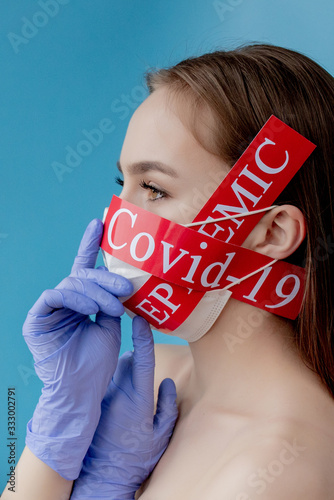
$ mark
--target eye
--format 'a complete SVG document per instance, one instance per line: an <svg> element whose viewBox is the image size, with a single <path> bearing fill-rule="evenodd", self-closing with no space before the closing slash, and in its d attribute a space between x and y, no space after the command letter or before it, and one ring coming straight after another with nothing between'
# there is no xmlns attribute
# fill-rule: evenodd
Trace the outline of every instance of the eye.
<svg viewBox="0 0 334 500"><path fill-rule="evenodd" d="M167 197L167 193L164 191L163 191L151 184L146 183L145 181L141 181L140 186L144 189L149 190L151 193L150 201L154 201Z"/></svg>
<svg viewBox="0 0 334 500"><path fill-rule="evenodd" d="M122 188L124 184L123 178L122 180L121 177L117 175L116 174L115 179L116 184L120 185Z"/></svg>

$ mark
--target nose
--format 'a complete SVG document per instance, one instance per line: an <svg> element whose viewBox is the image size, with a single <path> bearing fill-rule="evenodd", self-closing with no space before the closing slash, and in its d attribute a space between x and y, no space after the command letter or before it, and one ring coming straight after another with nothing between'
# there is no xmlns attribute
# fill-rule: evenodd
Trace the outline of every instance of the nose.
<svg viewBox="0 0 334 500"><path fill-rule="evenodd" d="M130 196L129 189L127 189L123 186L122 190L119 196L119 198L126 201L130 201Z"/></svg>
<svg viewBox="0 0 334 500"><path fill-rule="evenodd" d="M119 196L119 198L125 201L135 204L134 195L133 191L131 190L129 186L125 187L125 184Z"/></svg>
<svg viewBox="0 0 334 500"><path fill-rule="evenodd" d="M119 194L119 198L123 200L124 198L124 188L123 186L121 193Z"/></svg>

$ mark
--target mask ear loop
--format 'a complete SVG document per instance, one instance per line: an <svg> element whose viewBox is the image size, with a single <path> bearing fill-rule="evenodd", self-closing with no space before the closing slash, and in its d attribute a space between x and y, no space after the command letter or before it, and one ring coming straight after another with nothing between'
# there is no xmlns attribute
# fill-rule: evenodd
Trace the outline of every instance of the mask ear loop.
<svg viewBox="0 0 334 500"><path fill-rule="evenodd" d="M271 210L272 209L278 207L278 205L275 205L261 209L253 211L245 212L238 214L224 217L205 221L201 221L195 222L188 224L183 224L183 226L188 228L200 225L210 224L211 223L223 221L242 217L250 215L252 215Z"/></svg>
<svg viewBox="0 0 334 500"><path fill-rule="evenodd" d="M235 285L239 284L243 281L252 276L264 270L272 265L278 261L278 259L273 259L273 260L260 268L247 275L242 277L242 278L236 280L230 284L221 289L222 290L228 290Z"/></svg>

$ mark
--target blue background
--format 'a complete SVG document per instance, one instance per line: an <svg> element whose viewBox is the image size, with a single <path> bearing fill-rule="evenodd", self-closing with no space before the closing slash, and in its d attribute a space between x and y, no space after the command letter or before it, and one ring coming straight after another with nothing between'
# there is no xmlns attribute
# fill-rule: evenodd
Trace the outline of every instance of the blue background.
<svg viewBox="0 0 334 500"><path fill-rule="evenodd" d="M330 0L228 0L219 2L199 0L140 1L132 0L61 0L55 5L56 0L6 0L0 4L0 52L1 74L0 85L1 117L0 128L1 215L0 229L1 305L0 490L4 488L8 469L7 426L7 387L15 387L17 403L17 457L24 447L25 426L38 400L41 385L33 370L32 359L20 333L27 311L45 288L52 288L68 274L84 229L92 218L101 216L113 193L119 194L120 188L114 182L117 161L130 116L145 96L143 73L150 67L169 66L186 57L221 48L231 48L242 43L255 41L272 43L298 50L313 58L330 72L334 72L332 49L334 45L334 3ZM83 130L90 131L97 128L105 118L110 120L101 140L88 148ZM131 348L130 320L125 319L122 351ZM71 148L80 150L81 157L72 158L71 169L66 164L66 156ZM155 334L156 342L181 342L161 334ZM49 14L45 13L41 4L49 5ZM59 172L59 164L64 164L66 171Z"/></svg>

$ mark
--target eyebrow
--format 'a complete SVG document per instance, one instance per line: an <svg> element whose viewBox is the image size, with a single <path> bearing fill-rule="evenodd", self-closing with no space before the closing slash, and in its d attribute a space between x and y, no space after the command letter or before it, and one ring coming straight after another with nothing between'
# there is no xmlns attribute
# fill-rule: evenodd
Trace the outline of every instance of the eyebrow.
<svg viewBox="0 0 334 500"><path fill-rule="evenodd" d="M161 172L169 176L174 178L178 176L177 172L171 167L165 164L160 162L150 161L140 161L129 165L127 169L130 174L142 174L153 170ZM123 172L119 159L116 163L118 169L122 174Z"/></svg>

